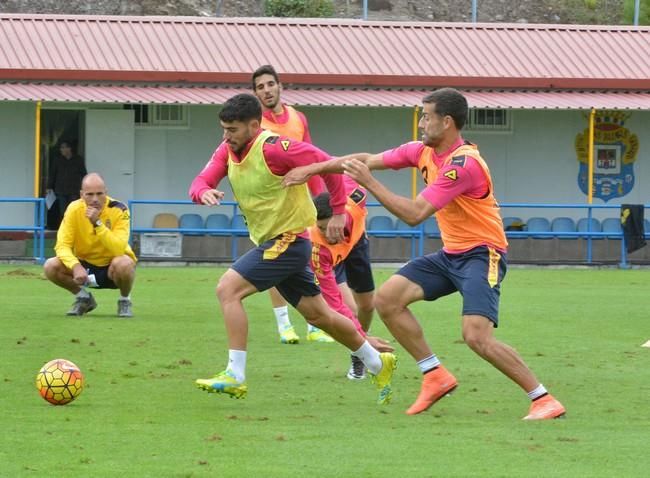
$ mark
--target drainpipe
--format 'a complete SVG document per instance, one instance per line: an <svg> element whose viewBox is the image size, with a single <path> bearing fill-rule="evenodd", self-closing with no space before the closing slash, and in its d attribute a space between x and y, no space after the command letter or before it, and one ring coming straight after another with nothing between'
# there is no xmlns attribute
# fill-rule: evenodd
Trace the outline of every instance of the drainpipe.
<svg viewBox="0 0 650 478"><path fill-rule="evenodd" d="M37 198L40 196L40 178L41 174L40 167L41 166L40 155L41 148L40 147L40 139L41 117L41 101L36 101L35 122L35 134L34 167L34 197Z"/></svg>

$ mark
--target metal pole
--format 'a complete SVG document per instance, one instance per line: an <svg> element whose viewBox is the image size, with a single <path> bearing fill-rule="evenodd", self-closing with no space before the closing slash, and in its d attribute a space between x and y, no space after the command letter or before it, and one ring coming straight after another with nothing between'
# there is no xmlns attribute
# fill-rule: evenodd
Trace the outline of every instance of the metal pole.
<svg viewBox="0 0 650 478"><path fill-rule="evenodd" d="M472 0L472 22L475 23L477 22L477 0ZM637 0L638 3L639 0Z"/></svg>
<svg viewBox="0 0 650 478"><path fill-rule="evenodd" d="M367 20L368 18L368 0L363 0L363 7L362 18L363 20Z"/></svg>
<svg viewBox="0 0 650 478"><path fill-rule="evenodd" d="M640 4L640 0L635 0L634 15L633 25L638 26L639 22L639 16Z"/></svg>

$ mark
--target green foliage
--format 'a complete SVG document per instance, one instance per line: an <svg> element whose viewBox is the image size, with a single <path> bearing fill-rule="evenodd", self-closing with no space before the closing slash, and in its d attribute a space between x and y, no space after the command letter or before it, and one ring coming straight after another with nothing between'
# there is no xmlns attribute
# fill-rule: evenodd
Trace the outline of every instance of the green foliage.
<svg viewBox="0 0 650 478"><path fill-rule="evenodd" d="M421 416L411 417L403 413L418 393L420 376L414 361L397 345L400 362L393 382L394 402L382 408L375 404L376 392L369 379L355 383L344 378L349 362L348 350L336 344L280 345L268 294L257 294L245 300L250 324L247 368L248 396L243 401L205 393L194 388L193 380L219 372L227 362L227 339L213 288L224 269L213 267L139 267L133 297L135 318L126 320L115 318L117 290L96 291L97 309L83 318L65 317L73 296L43 279L41 267L0 264L0 351L0 391L3 411L0 415L0 477L238 477L291 478L390 477L646 477L649 415L650 350L639 346L650 338L648 324L648 270L576 269L556 270L511 268L503 284L498 338L516 347L547 388L567 406L567 419L533 424L520 419L529 409L524 392L471 351L461 340L459 294L411 306L435 352L459 380L460 388ZM74 361L85 374L86 388L76 401L60 408L47 404L34 387L35 374L47 360L61 357ZM306 324L292 309L292 322L303 339ZM374 335L390 337L378 317L371 327ZM383 283L393 270L376 269L377 284Z"/></svg>
<svg viewBox="0 0 650 478"><path fill-rule="evenodd" d="M650 25L650 0L640 0L639 13L639 25ZM624 5L624 20L626 24L633 24L634 18L634 14L635 0L625 0Z"/></svg>
<svg viewBox="0 0 650 478"><path fill-rule="evenodd" d="M599 25L615 25L623 23L623 0L546 0L542 3L550 10L557 13L565 22L572 24Z"/></svg>
<svg viewBox="0 0 650 478"><path fill-rule="evenodd" d="M277 17L306 17L310 18L331 17L334 13L334 3L330 0L266 0L264 6L264 12L266 16Z"/></svg>

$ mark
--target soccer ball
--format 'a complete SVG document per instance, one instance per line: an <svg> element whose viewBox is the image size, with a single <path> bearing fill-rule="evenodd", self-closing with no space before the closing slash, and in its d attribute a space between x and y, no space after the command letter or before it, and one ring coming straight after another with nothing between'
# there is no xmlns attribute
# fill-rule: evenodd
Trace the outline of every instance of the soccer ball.
<svg viewBox="0 0 650 478"><path fill-rule="evenodd" d="M41 368L36 377L36 386L42 398L54 405L64 405L72 401L79 396L83 389L84 379L83 375L79 368L71 361L64 359L55 359L48 362Z"/></svg>

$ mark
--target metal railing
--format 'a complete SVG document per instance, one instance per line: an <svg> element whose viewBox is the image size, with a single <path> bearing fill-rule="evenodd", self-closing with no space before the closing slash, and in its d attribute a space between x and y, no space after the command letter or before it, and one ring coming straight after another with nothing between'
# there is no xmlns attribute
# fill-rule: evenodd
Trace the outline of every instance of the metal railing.
<svg viewBox="0 0 650 478"><path fill-rule="evenodd" d="M33 241L32 252L33 259L42 265L45 260L44 253L45 231L45 198L0 198L0 205L4 203L32 203L34 206L33 223L31 225L9 226L4 226L0 225L0 231L32 232Z"/></svg>
<svg viewBox="0 0 650 478"><path fill-rule="evenodd" d="M592 222L595 210L620 210L621 205L552 204L520 203L501 203L502 212L511 209L535 209L580 210L585 211L585 217L588 225L587 230L566 232L552 231L506 231L506 236L510 238L582 238L586 240L586 252L585 263L593 263L593 246L592 241L604 238L620 239L621 243L620 262L620 267L627 267L628 263L625 239L622 230L616 232L608 231L604 232L592 230ZM135 227L135 205L190 205L199 206L188 200L173 201L169 200L131 200L128 205L132 215L131 228L131 234L168 232L175 233L194 233L207 234L216 233L234 238L247 235L247 229L219 228L169 228ZM426 233L424 223L415 227L398 229L396 223L392 229L368 229L368 235L378 237L399 237L411 239L411 258L423 254L425 242L428 237L440 237L439 234ZM232 208L232 217L240 213L237 202L225 201L220 204ZM233 261L238 257L237 241L232 240L231 257ZM383 207L379 202L369 202L366 207L370 208ZM650 237L650 231L646 231L646 237ZM646 209L649 205L644 205Z"/></svg>

